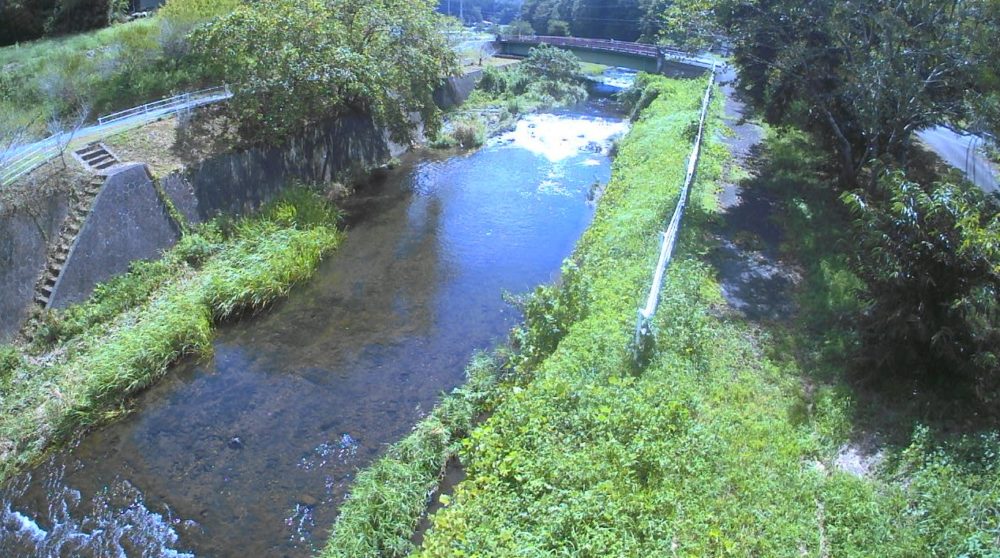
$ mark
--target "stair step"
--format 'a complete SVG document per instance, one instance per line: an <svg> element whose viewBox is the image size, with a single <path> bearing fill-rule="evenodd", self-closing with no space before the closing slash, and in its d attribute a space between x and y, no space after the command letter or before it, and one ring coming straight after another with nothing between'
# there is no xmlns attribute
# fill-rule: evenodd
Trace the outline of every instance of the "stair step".
<svg viewBox="0 0 1000 558"><path fill-rule="evenodd" d="M99 170L103 170L111 167L119 163L115 160L109 160L108 162L102 163L98 165L93 165L93 167Z"/></svg>
<svg viewBox="0 0 1000 558"><path fill-rule="evenodd" d="M90 154L99 151L104 151L104 148L99 145L95 145L91 145L75 151L75 155L76 154L82 157L85 157Z"/></svg>
<svg viewBox="0 0 1000 558"><path fill-rule="evenodd" d="M93 150L85 154L81 154L81 158L89 161L95 158L106 156L111 156L105 149L101 148L99 149Z"/></svg>
<svg viewBox="0 0 1000 558"><path fill-rule="evenodd" d="M44 283L45 287L54 287L57 281L57 278L50 275L46 277Z"/></svg>
<svg viewBox="0 0 1000 558"><path fill-rule="evenodd" d="M60 253L53 256L53 259L56 263L61 264L65 264L68 254L64 253Z"/></svg>
<svg viewBox="0 0 1000 558"><path fill-rule="evenodd" d="M45 285L47 286L42 286L39 290L42 294L44 296L48 298L51 298L52 290L49 286Z"/></svg>
<svg viewBox="0 0 1000 558"><path fill-rule="evenodd" d="M44 307L48 305L50 299L45 296L39 295L34 298L35 302Z"/></svg>
<svg viewBox="0 0 1000 558"><path fill-rule="evenodd" d="M116 159L113 156L105 152L105 153L86 159L87 163L92 166L103 162Z"/></svg>
<svg viewBox="0 0 1000 558"><path fill-rule="evenodd" d="M60 275L63 267L62 267L61 263L53 262L48 265L47 270L56 276Z"/></svg>

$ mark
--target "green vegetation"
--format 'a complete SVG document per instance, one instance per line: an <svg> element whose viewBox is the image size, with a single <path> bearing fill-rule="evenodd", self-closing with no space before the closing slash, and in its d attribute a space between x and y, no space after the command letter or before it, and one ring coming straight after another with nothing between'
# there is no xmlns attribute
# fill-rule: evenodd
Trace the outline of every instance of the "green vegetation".
<svg viewBox="0 0 1000 558"><path fill-rule="evenodd" d="M449 459L457 455L461 440L470 432L477 416L491 411L504 391L499 387L504 368L496 359L485 355L475 356L467 369L467 380L465 385L448 394L429 416L419 423L411 434L391 447L384 456L357 476L350 497L342 506L333 534L321 556L325 558L365 558L404 556L414 549L410 539L421 516L425 513L428 495L435 491Z"/></svg>
<svg viewBox="0 0 1000 558"><path fill-rule="evenodd" d="M563 35L655 43L660 42L696 50L704 49L717 43L720 35L714 12L717 1L709 0L524 0L521 10L521 21L515 22L516 30L524 34Z"/></svg>
<svg viewBox="0 0 1000 558"><path fill-rule="evenodd" d="M105 26L124 18L128 9L128 0L11 0L0 5L0 46L7 45L21 41L29 41L40 37L84 31Z"/></svg>
<svg viewBox="0 0 1000 558"><path fill-rule="evenodd" d="M100 286L89 301L62 312L48 312L33 326L33 343L16 353L4 348L1 361L7 378L0 386L0 479L6 479L17 469L38 458L48 447L79 434L80 430L112 419L127 411L127 398L158 380L180 357L210 352L212 325L243 313L254 312L287 293L292 285L310 276L322 256L337 246L342 235L336 230L337 211L311 190L293 189L256 216L232 222L211 222L188 234L158 262L137 262L129 273Z"/></svg>
<svg viewBox="0 0 1000 558"><path fill-rule="evenodd" d="M452 0L438 0L437 5L437 10L442 13L457 18L463 15L465 24L476 23L487 21L496 24L506 24L513 20L519 12L521 0L463 0L459 2Z"/></svg>
<svg viewBox="0 0 1000 558"><path fill-rule="evenodd" d="M443 16L434 13L432 0L382 2L375 4L354 0L299 2L277 0L249 3L238 1L170 0L154 17L78 36L0 49L0 148L24 139L24 135L41 137L108 112L137 105L180 92L228 82L236 95L229 105L246 140L273 142L310 123L350 111L370 114L399 141L410 141L415 126L411 114L418 113L431 131L440 121L431 96L440 78L457 72L454 54L441 31L448 28Z"/></svg>
<svg viewBox="0 0 1000 558"><path fill-rule="evenodd" d="M855 390L844 370L854 333L848 318L862 305L856 295L864 284L852 275L849 254L829 248L850 234L850 214L831 189L826 157L800 133L769 134L763 167L744 184L775 196L787 231L786 256L802 260L804 273L799 323L763 328L725 310L708 255L714 249L715 185L727 157L719 139L719 105L714 104L704 154L675 261L668 273L655 326L655 352L648 367L635 373L628 355L636 309L644 297L657 250L657 234L676 201L703 83L643 78L648 106L620 147L612 178L593 224L565 265L561 286L539 288L526 304L524 325L513 335L513 351L499 363L479 358L470 367L470 383L447 397L431 416L371 468L361 473L323 556L401 556L411 551L411 534L447 460L457 451L469 477L442 501L417 556L623 556L720 555L743 556L996 556L1000 523L992 510L1000 494L997 434L948 435L940 427L899 424L880 464L861 477L841 471L834 458L855 428L872 427L882 409L857 404L871 397ZM468 417L487 416L471 429Z"/></svg>
<svg viewBox="0 0 1000 558"><path fill-rule="evenodd" d="M183 91L220 83L218 76L210 74L191 57L187 34L198 25L234 8L240 1L171 0L153 17L69 37L45 40L0 49L0 115L0 140L20 128L26 128L29 135L39 137L70 127L68 120L91 119L97 115L134 106Z"/></svg>
<svg viewBox="0 0 1000 558"><path fill-rule="evenodd" d="M863 255L853 266L865 283L870 301L862 324L863 337L877 366L895 370L902 370L960 379L981 400L990 402L1000 395L1000 251L1000 198L987 196L978 188L941 182L925 188L899 174L883 177L880 189L872 194L851 191L842 196L857 216L858 246Z"/></svg>
<svg viewBox="0 0 1000 558"><path fill-rule="evenodd" d="M857 372L857 346L865 331L858 328L857 318L869 305L863 295L867 285L855 273L858 240L865 244L880 233L874 226L859 234L852 221L860 216L843 203L832 185L837 182L838 171L825 152L805 134L787 130L769 137L763 165L748 185L775 199L786 234L782 251L805 270L798 298L800 310L795 324L778 339L781 350L794 355L805 387L801 404L819 410L813 420L822 437L836 445L841 436L858 436L859 451L874 441L883 459L869 473L872 483L853 488L866 497L855 501L852 491L835 484L824 489L826 518L842 521L871 521L883 532L909 544L886 555L939 556L996 556L1000 546L995 534L999 523L989 504L1000 497L996 464L997 439L995 419L979 416L977 405L969 405L968 386L953 382L928 384L920 379L904 381L892 376L874 376ZM866 539L861 529L841 529L841 541L830 537L830 555L868 555L888 537ZM915 210L900 221L897 239L912 231L914 221L923 218L922 200L899 203L898 210ZM882 278L889 281L900 254L882 253ZM907 290L908 277L896 273L897 288ZM954 192L956 204L973 194ZM837 516L830 516L831 502L835 502ZM938 255L943 259L963 256L943 253ZM944 222L940 215L931 213L930 218ZM874 440L861 433L879 433ZM887 327L883 335L896 331Z"/></svg>
<svg viewBox="0 0 1000 558"><path fill-rule="evenodd" d="M954 391L958 399L988 403L995 399L1000 369L1000 256L996 241L1000 224L1000 203L953 177L935 178L913 146L916 130L944 122L994 123L998 89L994 31L1000 17L995 1L950 2L948 10L933 2L872 3L859 10L839 3L814 3L785 0L765 3L725 0L719 3L719 20L734 36L736 61L749 98L771 124L802 129L831 156L840 179L826 184L855 210L857 219L849 224L857 241L848 257L853 273L864 282L857 295L865 302L855 315L861 347L854 355L868 374L960 384Z"/></svg>
<svg viewBox="0 0 1000 558"><path fill-rule="evenodd" d="M445 24L443 17L434 12L432 0L389 0L373 4L359 0L314 1L270 0L244 5L193 32L193 42L203 64L215 75L233 85L234 97L230 105L248 139L271 141L314 121L355 110L371 115L391 132L394 140L405 142L412 140L416 124L411 115L417 112L432 135L441 120L431 95L441 78L457 73L457 58L441 31Z"/></svg>
<svg viewBox="0 0 1000 558"><path fill-rule="evenodd" d="M530 51L530 55L519 65L500 68L486 67L476 88L462 106L450 117L450 121L432 143L433 147L446 148L458 146L463 148L478 147L491 135L512 127L519 116L548 108L572 105L587 99L587 92L583 84L583 68L578 58L571 52L543 45Z"/></svg>

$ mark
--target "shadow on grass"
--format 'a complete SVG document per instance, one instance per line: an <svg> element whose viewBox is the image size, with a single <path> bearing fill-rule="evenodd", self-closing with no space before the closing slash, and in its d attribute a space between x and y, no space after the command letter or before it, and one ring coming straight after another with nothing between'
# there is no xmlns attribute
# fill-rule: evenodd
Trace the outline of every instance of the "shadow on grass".
<svg viewBox="0 0 1000 558"><path fill-rule="evenodd" d="M996 428L1000 423L1000 411L980 403L968 388L946 378L920 378L879 368L862 346L860 329L865 308L862 283L851 271L851 258L857 256L851 214L839 198L835 172L827 158L800 133L777 132L747 158L749 177L738 182L736 201L723 215L717 231L723 242L713 256L727 300L751 320L772 322L781 332L777 359L793 358L804 375L805 407L813 408L818 386L829 386L850 398L851 444L857 452L872 454L885 447L904 448L911 443L915 425L924 424L939 441Z"/></svg>

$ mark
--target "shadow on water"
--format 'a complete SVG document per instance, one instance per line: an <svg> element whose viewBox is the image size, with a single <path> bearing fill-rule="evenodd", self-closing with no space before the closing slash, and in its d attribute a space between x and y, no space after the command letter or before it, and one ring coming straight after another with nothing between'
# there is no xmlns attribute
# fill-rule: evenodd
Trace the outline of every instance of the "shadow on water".
<svg viewBox="0 0 1000 558"><path fill-rule="evenodd" d="M525 291L553 278L593 215L586 198L592 183L609 179L608 145L626 128L620 117L591 107L576 112L528 117L509 135L472 154L413 153L383 181L365 188L347 204L349 232L339 251L322 264L315 277L261 317L220 329L210 360L184 363L135 401L136 414L86 436L77 446L10 484L0 504L0 556L306 556L323 543L356 470L375 459L387 445L401 438L435 403L440 393L461 383L469 355L500 340L519 317L500 299L502 290Z"/></svg>

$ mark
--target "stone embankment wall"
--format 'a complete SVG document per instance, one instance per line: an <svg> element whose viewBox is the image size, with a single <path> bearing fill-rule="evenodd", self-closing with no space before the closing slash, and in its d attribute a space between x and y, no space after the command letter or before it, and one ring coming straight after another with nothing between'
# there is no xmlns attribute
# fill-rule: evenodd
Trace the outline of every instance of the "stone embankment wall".
<svg viewBox="0 0 1000 558"><path fill-rule="evenodd" d="M383 164L408 149L389 141L386 133L367 116L349 115L312 127L281 146L255 148L216 155L181 173L162 178L160 187L187 222L198 223L220 214L238 215L255 209L278 194L290 181L329 182L353 168ZM145 164L126 165L110 175L98 195L91 213L77 236L52 295L52 306L58 308L86 299L96 284L126 271L132 260L155 258L178 241L182 225L173 221ZM0 216L0 342L12 339L31 310L36 286L47 265L49 243L57 238L69 206L69 195L41 196Z"/></svg>

